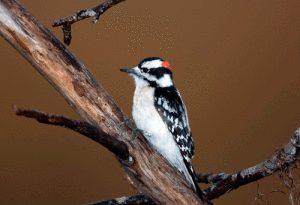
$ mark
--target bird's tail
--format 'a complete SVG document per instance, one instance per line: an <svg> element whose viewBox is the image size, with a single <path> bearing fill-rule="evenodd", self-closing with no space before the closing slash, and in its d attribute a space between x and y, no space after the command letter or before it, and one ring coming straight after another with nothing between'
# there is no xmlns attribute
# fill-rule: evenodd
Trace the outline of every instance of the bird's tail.
<svg viewBox="0 0 300 205"><path fill-rule="evenodd" d="M189 183L193 183L192 185L194 189L198 195L200 199L204 202L209 205L213 205L213 203L208 200L206 196L202 191L198 185L197 181L197 177L195 172L192 166L191 162L186 161L186 160L184 157L184 162L186 166L190 176L188 177L192 179L187 181L193 181Z"/></svg>
<svg viewBox="0 0 300 205"><path fill-rule="evenodd" d="M189 176L186 176L186 179L190 182L194 189L202 200L204 196L205 196L203 192L201 190L197 183L197 179L196 174L191 163L192 162L187 161L184 157L184 160L183 160L185 164L188 171Z"/></svg>

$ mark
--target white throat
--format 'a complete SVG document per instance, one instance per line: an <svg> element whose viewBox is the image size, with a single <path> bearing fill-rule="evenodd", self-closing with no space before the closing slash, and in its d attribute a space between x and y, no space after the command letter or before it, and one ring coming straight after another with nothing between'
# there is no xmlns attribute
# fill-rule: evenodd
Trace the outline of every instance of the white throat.
<svg viewBox="0 0 300 205"><path fill-rule="evenodd" d="M132 75L132 76L134 79L136 87L137 88L149 87L149 83L146 81L135 75Z"/></svg>

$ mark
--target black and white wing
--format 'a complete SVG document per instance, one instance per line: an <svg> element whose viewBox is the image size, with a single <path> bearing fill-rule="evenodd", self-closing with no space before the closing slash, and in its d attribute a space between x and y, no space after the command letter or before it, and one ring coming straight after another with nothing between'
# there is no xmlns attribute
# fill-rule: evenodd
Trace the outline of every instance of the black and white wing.
<svg viewBox="0 0 300 205"><path fill-rule="evenodd" d="M183 157L184 163L192 179L193 184L192 184L199 196L202 200L204 195L198 185L196 175L191 163L190 159L194 157L194 145L193 140L188 121L186 108L182 100L178 91L174 85L170 87L162 88L156 88L154 95L154 101L155 107L164 122L167 126L178 146Z"/></svg>
<svg viewBox="0 0 300 205"><path fill-rule="evenodd" d="M154 95L154 101L155 107L164 122L167 126L178 146L183 157L184 164L187 168L193 184L192 184L201 199L204 195L197 183L196 175L191 163L190 159L194 157L194 145L193 140L188 121L186 108L182 100L178 91L174 85L170 87L162 88L156 88ZM189 178L188 176L185 177Z"/></svg>
<svg viewBox="0 0 300 205"><path fill-rule="evenodd" d="M156 88L154 98L155 107L165 123L168 127L169 130L172 134L174 139L178 145L180 149L182 156L189 162L194 155L194 146L192 136L189 125L187 116L186 107L182 101L179 93L175 86L164 88Z"/></svg>

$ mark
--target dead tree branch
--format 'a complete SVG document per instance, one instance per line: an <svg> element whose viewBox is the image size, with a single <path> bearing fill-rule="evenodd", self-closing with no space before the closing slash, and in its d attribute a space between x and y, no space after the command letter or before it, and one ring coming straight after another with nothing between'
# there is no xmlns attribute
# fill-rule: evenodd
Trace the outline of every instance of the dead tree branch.
<svg viewBox="0 0 300 205"><path fill-rule="evenodd" d="M188 183L181 174L150 146L146 139L141 135L133 141L130 142L132 130L120 124L129 119L120 109L96 80L83 63L70 52L56 37L23 7L15 0L6 1L0 0L0 35L22 54L50 84L56 88L69 104L79 115L83 121L93 126L97 129L99 128L105 133L126 144L130 156L135 162L130 166L120 163L126 174L139 190L159 204L212 204L208 200L202 201L194 191L190 187Z"/></svg>
<svg viewBox="0 0 300 205"><path fill-rule="evenodd" d="M93 23L96 23L101 15L107 10L113 6L117 5L117 4L122 2L126 0L106 0L106 1L92 8L91 8L84 10L79 10L74 14L55 21L53 22L52 26L55 27L63 25L67 25L75 23L81 20L83 20L87 18L93 17Z"/></svg>
<svg viewBox="0 0 300 205"><path fill-rule="evenodd" d="M298 128L292 136L290 142L282 148L278 150L274 153L272 157L250 168L241 170L235 173L227 174L221 172L218 174L206 174L199 172L198 174L197 172L198 182L212 183L213 185L203 190L203 191L207 196L210 200L217 198L222 195L236 189L241 186L263 178L271 175L279 171L286 171L296 163L300 159L298 159L300 147L300 128Z"/></svg>
<svg viewBox="0 0 300 205"><path fill-rule="evenodd" d="M69 45L71 41L72 36L71 35L71 24L75 23L81 20L83 20L87 18L93 17L92 23L96 23L99 19L100 15L101 15L107 10L113 6L114 6L126 0L106 0L106 1L102 3L95 7L84 10L79 10L74 14L63 18L58 20L54 20L53 24L52 25L53 27L62 26L62 28L64 35L64 44Z"/></svg>
<svg viewBox="0 0 300 205"><path fill-rule="evenodd" d="M24 110L19 108L15 105L12 106L14 112L19 116L22 116L36 119L38 122L48 124L55 125L70 129L88 137L89 138L99 143L105 147L121 159L125 160L129 159L129 152L127 146L124 142L117 140L116 138L109 135L104 132L98 127L96 127L86 122L69 118L65 116L61 115L57 115L45 112L34 110Z"/></svg>

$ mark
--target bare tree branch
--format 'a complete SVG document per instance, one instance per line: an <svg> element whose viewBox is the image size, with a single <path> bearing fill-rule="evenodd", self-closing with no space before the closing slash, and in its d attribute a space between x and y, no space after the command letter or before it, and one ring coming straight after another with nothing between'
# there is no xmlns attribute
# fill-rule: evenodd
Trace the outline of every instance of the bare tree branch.
<svg viewBox="0 0 300 205"><path fill-rule="evenodd" d="M63 18L58 20L54 20L53 24L52 25L53 27L62 26L62 28L64 35L64 44L69 45L71 41L72 36L71 33L71 24L75 23L81 20L83 20L87 18L93 17L92 23L96 23L99 19L100 15L102 15L105 11L121 2L126 1L124 0L106 0L106 1L102 3L95 7L84 10L79 10L74 14Z"/></svg>
<svg viewBox="0 0 300 205"><path fill-rule="evenodd" d="M15 105L12 106L14 112L19 116L22 116L36 119L38 122L48 124L55 125L70 129L84 135L93 140L99 143L105 147L121 159L124 160L129 160L129 153L127 145L123 142L116 139L116 138L109 135L104 132L98 127L96 127L86 122L69 118L65 116L61 115L57 115L45 112L34 110L24 110L19 108Z"/></svg>
<svg viewBox="0 0 300 205"><path fill-rule="evenodd" d="M150 144L142 135L130 142L132 130L120 123L130 119L120 109L100 85L82 62L71 53L56 37L23 7L15 0L0 0L0 35L6 40L24 56L49 83L55 87L71 106L79 115L83 121L102 131L127 145L130 157L132 157L135 163L130 166L121 163L122 168L124 169L127 177L135 184L136 188L159 204L213 204L205 198L203 202L191 188L190 185L179 172L166 161Z"/></svg>
<svg viewBox="0 0 300 205"><path fill-rule="evenodd" d="M290 142L282 148L276 151L271 158L264 161L259 164L249 168L241 170L237 172L229 174L222 173L216 174L206 174L199 172L198 174L197 172L198 182L213 183L213 185L203 190L203 191L207 196L210 200L217 198L222 195L236 189L241 186L263 178L273 174L279 171L285 171L292 167L295 163L299 161L298 156L299 156L300 138L300 128L298 128L292 136ZM292 177L288 176L290 179Z"/></svg>
<svg viewBox="0 0 300 205"><path fill-rule="evenodd" d="M90 17L93 17L93 23L96 23L100 16L101 15L107 10L113 6L117 5L117 4L122 2L126 0L106 0L106 1L92 8L91 8L84 10L79 10L74 14L70 16L68 16L58 20L55 20L52 25L53 27L57 27L58 26L72 24Z"/></svg>

